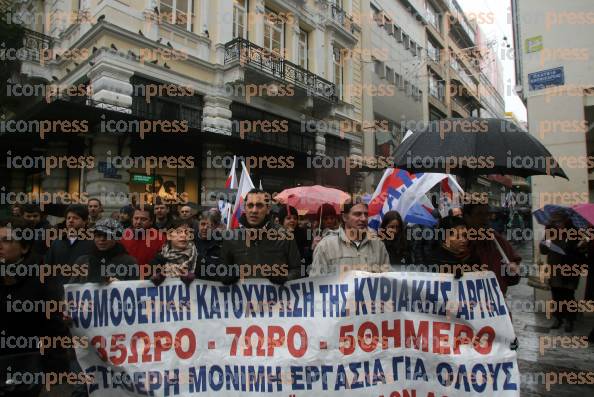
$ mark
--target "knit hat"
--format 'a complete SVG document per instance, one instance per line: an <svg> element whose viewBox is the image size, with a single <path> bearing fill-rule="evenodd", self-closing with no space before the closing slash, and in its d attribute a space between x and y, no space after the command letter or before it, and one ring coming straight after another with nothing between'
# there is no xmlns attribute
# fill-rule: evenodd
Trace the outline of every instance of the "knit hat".
<svg viewBox="0 0 594 397"><path fill-rule="evenodd" d="M93 229L94 234L98 232L106 235L108 239L113 239L117 240L121 238L123 234L123 228L121 224L117 221L111 218L105 218L97 221Z"/></svg>

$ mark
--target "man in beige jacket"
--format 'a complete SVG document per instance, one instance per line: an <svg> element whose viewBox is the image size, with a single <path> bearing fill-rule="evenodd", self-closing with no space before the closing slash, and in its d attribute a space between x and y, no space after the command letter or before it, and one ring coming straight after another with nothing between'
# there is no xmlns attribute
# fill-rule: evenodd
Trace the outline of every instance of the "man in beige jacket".
<svg viewBox="0 0 594 397"><path fill-rule="evenodd" d="M359 270L371 272L382 272L391 271L388 253L383 243L372 230L368 229L368 209L366 204L359 203L355 204L345 204L343 214L344 227L340 227L339 232L324 237L315 249L312 264L309 269L309 276L318 276L342 273L351 270Z"/></svg>

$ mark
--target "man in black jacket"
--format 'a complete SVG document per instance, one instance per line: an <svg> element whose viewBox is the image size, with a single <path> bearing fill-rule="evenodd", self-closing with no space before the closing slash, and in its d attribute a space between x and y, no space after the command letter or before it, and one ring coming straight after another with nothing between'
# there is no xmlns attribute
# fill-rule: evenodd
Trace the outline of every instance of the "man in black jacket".
<svg viewBox="0 0 594 397"><path fill-rule="evenodd" d="M128 252L119 241L123 233L123 229L120 223L113 219L105 218L96 222L93 230L94 246L90 253L79 257L75 262L88 270L80 273L70 279L69 283L107 283L118 280L132 280L140 278L140 271L135 259L126 253Z"/></svg>
<svg viewBox="0 0 594 397"><path fill-rule="evenodd" d="M65 214L66 236L61 239L53 241L45 256L45 263L55 269L54 276L49 279L50 288L61 296L63 296L63 285L67 280L57 268L65 265L72 266L78 258L91 252L94 247L94 243L87 232L86 228L88 216L88 211L86 207L82 205L70 205L66 210Z"/></svg>
<svg viewBox="0 0 594 397"><path fill-rule="evenodd" d="M44 385L37 373L68 373L68 358L63 344L68 332L61 318L59 311L47 312L35 305L33 310L22 310L26 302L57 302L60 298L54 295L41 280L39 275L42 264L41 256L32 251L32 241L18 238L20 233L14 233L15 228L22 230L28 226L23 219L12 218L0 222L0 265L3 271L0 277L0 326L3 342L0 346L0 395L15 396L37 396ZM21 383L21 379L10 377L19 371L36 374L32 382ZM59 341L55 344L48 343L44 341ZM63 385L54 385L56 389Z"/></svg>
<svg viewBox="0 0 594 397"><path fill-rule="evenodd" d="M245 197L245 211L240 220L241 228L232 230L233 238L225 238L222 247L222 260L229 270L228 275L233 277L234 281L244 278L267 278L275 284L281 284L305 276L305 270L301 265L301 258L292 232L288 232L270 219L270 195L262 190L252 189Z"/></svg>

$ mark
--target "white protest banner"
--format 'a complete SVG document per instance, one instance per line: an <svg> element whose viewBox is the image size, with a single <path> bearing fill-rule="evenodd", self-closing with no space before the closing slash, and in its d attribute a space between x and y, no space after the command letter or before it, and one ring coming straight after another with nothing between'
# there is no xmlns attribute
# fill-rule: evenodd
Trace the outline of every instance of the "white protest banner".
<svg viewBox="0 0 594 397"><path fill-rule="evenodd" d="M81 368L95 380L88 386L92 396L192 396L197 394L212 396L382 396L386 397L497 396L519 396L519 375L515 351L509 348L515 336L502 293L492 272L465 273L459 280L448 274L420 273L383 273L349 272L341 276L300 279L279 287L264 280L249 280L230 286L197 280L188 286L173 278L156 287L148 281L115 282L106 286L94 284L68 285L66 289L73 336L88 337L89 347L75 350Z"/></svg>

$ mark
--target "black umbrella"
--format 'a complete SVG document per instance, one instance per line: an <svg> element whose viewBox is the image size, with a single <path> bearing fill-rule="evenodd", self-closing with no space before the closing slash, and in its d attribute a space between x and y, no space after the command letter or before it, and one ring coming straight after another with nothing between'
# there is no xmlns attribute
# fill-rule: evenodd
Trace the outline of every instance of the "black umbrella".
<svg viewBox="0 0 594 397"><path fill-rule="evenodd" d="M398 148L394 156L394 166L412 172L433 172L454 174L469 178L479 175L497 174L522 176L543 175L558 176L569 179L548 150L537 139L508 120L499 119L466 118L464 119L447 119L426 123L421 127L416 129Z"/></svg>

